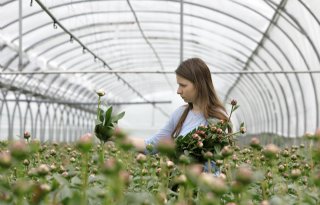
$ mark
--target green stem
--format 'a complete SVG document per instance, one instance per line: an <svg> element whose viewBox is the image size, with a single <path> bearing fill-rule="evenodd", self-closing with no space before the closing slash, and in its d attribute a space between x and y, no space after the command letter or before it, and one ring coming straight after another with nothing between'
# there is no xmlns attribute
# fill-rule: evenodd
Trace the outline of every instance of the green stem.
<svg viewBox="0 0 320 205"><path fill-rule="evenodd" d="M101 167L103 165L104 161L104 141L102 140L100 140L100 149L99 160Z"/></svg>
<svg viewBox="0 0 320 205"><path fill-rule="evenodd" d="M88 185L88 174L89 170L87 169L89 169L88 164L88 153L84 153L83 159L82 170L82 194L83 198L82 200L82 204L85 205L87 204L87 197L86 193Z"/></svg>
<svg viewBox="0 0 320 205"><path fill-rule="evenodd" d="M101 119L99 118L100 114L100 109L101 101L100 97L101 98L99 95L98 99L98 103L97 116L97 120Z"/></svg>
<svg viewBox="0 0 320 205"><path fill-rule="evenodd" d="M229 123L234 109L234 105L233 104L231 110L228 120Z"/></svg>
<svg viewBox="0 0 320 205"><path fill-rule="evenodd" d="M19 194L18 198L17 205L23 205L23 195Z"/></svg>
<svg viewBox="0 0 320 205"><path fill-rule="evenodd" d="M141 164L140 171L140 188L141 190L139 191L142 191L143 185L144 184L143 177L143 166L144 168L143 164Z"/></svg>

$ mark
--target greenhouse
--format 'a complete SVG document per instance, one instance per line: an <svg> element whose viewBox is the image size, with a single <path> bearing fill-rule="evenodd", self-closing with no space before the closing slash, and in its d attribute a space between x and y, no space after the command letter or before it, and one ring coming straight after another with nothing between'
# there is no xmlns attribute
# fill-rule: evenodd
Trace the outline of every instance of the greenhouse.
<svg viewBox="0 0 320 205"><path fill-rule="evenodd" d="M196 204L320 204L320 33L320 0L314 0L84 0L0 0L0 182L0 204ZM190 61L192 70L197 66L195 62L202 63L209 69L207 74L200 75L196 70L186 71ZM199 162L203 165L201 174L193 169ZM183 72L191 72L195 80L188 79ZM213 88L206 84L212 80Z"/></svg>

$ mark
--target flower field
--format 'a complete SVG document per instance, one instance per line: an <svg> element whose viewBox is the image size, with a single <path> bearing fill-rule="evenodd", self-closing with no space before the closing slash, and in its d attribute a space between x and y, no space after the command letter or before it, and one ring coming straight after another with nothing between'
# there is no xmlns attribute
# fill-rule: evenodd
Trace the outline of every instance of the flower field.
<svg viewBox="0 0 320 205"><path fill-rule="evenodd" d="M280 148L273 144L261 146L257 138L253 138L250 144L241 148L236 145L224 149L214 158L222 173L217 177L212 174L202 172L202 165L192 163L188 156L182 155L178 158L168 158L167 153L171 153L171 147L156 155L147 155L136 152L128 141L124 138L103 144L95 143L93 137L87 133L75 144L52 143L48 144L42 144L37 141L31 140L10 142L0 142L0 204L48 204L52 205L69 204L75 204L79 205L92 204L218 204L238 205L259 204L263 205L270 204L320 204L320 167L319 163L320 155L320 134L307 135L304 140L304 144Z"/></svg>

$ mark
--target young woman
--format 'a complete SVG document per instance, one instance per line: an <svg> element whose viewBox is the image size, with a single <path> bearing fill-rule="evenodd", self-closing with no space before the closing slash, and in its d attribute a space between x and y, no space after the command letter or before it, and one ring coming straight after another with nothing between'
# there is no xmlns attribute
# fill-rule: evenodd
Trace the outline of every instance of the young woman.
<svg viewBox="0 0 320 205"><path fill-rule="evenodd" d="M147 144L153 144L155 147L160 140L168 138L174 138L185 135L200 125L208 125L208 119L229 120L225 109L218 97L214 88L209 68L204 61L198 58L191 58L182 62L176 70L175 72L178 85L178 89L177 92L187 104L176 109L165 126L156 134L144 140L140 139L134 139L133 144L140 150L144 150Z"/></svg>

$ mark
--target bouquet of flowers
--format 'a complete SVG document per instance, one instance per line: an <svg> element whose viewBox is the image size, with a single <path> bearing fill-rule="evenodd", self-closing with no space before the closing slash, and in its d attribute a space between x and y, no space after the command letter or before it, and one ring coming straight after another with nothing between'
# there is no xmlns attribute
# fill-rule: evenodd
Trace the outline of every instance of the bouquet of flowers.
<svg viewBox="0 0 320 205"><path fill-rule="evenodd" d="M221 150L225 147L234 145L234 136L238 135L239 133L244 134L246 130L242 122L238 132L229 133L228 130L230 130L232 127L230 120L232 114L239 106L235 100L231 100L231 105L232 105L230 114L227 121L222 120L218 120L212 121L208 120L209 124L206 126L200 126L196 128L184 136L180 136L176 138L175 142L177 155L185 154L190 156L197 161L202 162L220 156Z"/></svg>

